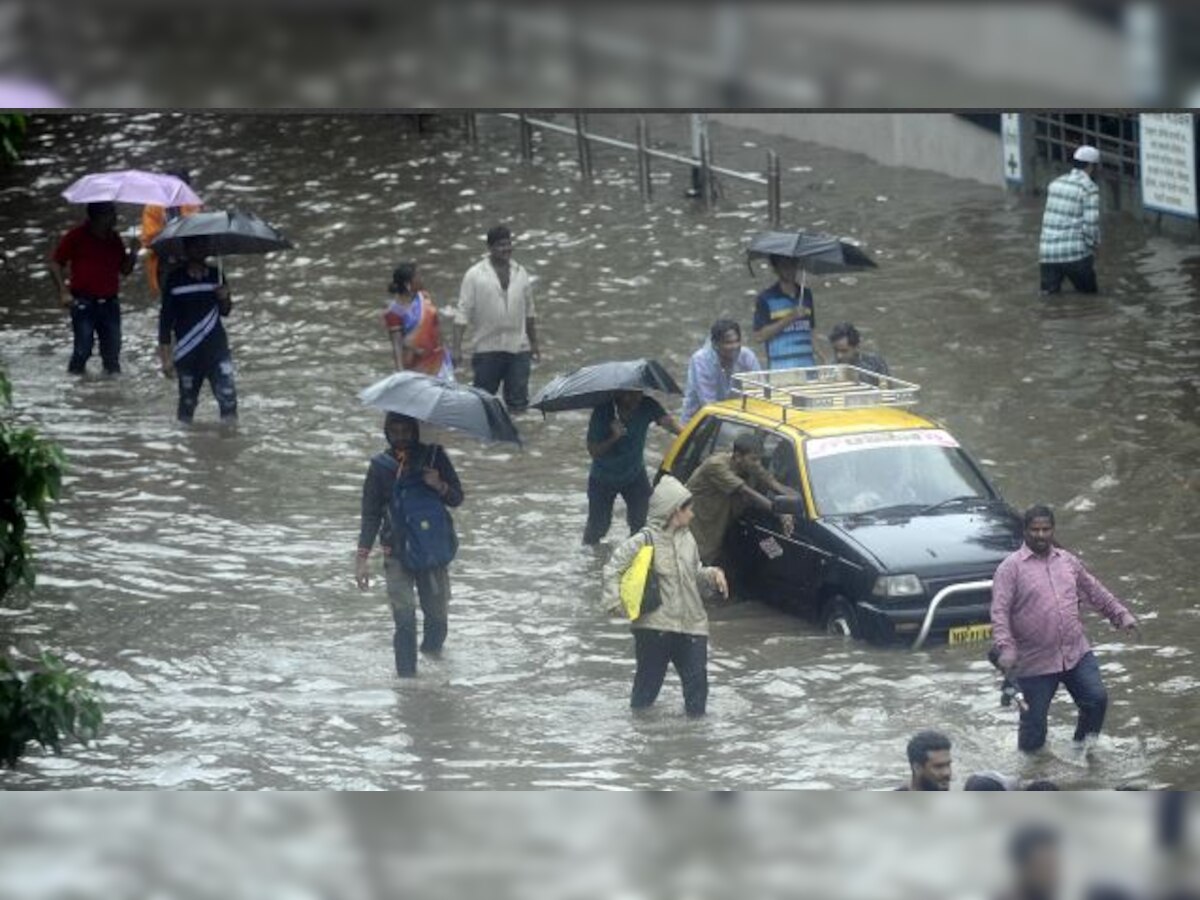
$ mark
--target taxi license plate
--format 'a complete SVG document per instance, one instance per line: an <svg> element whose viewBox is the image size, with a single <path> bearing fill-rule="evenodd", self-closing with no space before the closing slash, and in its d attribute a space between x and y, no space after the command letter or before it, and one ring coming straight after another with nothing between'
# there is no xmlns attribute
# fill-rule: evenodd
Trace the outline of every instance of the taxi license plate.
<svg viewBox="0 0 1200 900"><path fill-rule="evenodd" d="M992 637L992 624L982 624L949 628L948 643L952 645L986 641Z"/></svg>

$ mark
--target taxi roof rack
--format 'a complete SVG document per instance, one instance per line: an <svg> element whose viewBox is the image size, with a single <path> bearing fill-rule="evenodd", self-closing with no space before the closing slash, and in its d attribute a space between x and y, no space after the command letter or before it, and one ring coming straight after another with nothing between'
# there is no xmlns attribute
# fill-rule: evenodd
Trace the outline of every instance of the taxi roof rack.
<svg viewBox="0 0 1200 900"><path fill-rule="evenodd" d="M731 377L732 396L741 397L743 409L748 399L759 399L796 409L815 410L835 410L886 406L901 407L915 405L920 385L848 365L825 365L812 367L737 373Z"/></svg>

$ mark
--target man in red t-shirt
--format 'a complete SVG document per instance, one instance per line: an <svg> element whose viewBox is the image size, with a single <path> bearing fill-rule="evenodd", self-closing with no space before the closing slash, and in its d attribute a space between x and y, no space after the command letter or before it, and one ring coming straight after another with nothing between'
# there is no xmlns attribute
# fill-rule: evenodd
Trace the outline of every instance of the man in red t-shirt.
<svg viewBox="0 0 1200 900"><path fill-rule="evenodd" d="M132 272L140 242L131 237L128 252L116 230L116 208L112 202L87 203L87 220L64 234L51 257L48 269L59 291L61 305L70 311L74 340L73 353L67 370L73 374L82 374L91 355L95 337L99 338L101 359L106 374L120 373L119 355L121 340L121 326L118 293L120 276Z"/></svg>

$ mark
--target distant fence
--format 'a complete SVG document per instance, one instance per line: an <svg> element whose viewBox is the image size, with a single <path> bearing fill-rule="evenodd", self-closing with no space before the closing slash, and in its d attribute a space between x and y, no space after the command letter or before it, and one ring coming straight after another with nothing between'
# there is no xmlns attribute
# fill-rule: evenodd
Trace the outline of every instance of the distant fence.
<svg viewBox="0 0 1200 900"><path fill-rule="evenodd" d="M779 227L781 219L781 172L778 154L771 150L767 151L764 171L760 173L738 171L713 164L710 143L706 132L700 135L698 157L692 157L650 147L645 116L637 116L636 142L632 143L588 131L585 113L575 113L573 127L516 113L498 113L497 117L517 122L519 149L523 160L530 161L533 157L533 130L537 129L575 137L581 177L585 184L592 184L594 173L592 155L593 143L635 153L639 194L645 203L652 197L651 160L659 160L690 167L696 175L695 187L707 210L712 208L714 175L766 187L768 218L771 227ZM477 114L471 113L465 115L465 127L468 138L473 145L477 140Z"/></svg>

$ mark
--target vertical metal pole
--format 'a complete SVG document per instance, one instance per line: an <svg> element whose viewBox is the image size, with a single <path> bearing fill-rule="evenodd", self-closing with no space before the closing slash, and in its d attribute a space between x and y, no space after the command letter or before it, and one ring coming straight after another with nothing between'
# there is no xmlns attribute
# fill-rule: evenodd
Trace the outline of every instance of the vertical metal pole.
<svg viewBox="0 0 1200 900"><path fill-rule="evenodd" d="M651 193L650 166L650 158L646 151L647 147L647 128L644 116L639 116L637 120L637 158L639 191L643 202L649 201Z"/></svg>
<svg viewBox="0 0 1200 900"><path fill-rule="evenodd" d="M477 146L478 142L477 117L476 113L467 113L464 117L465 136L469 145L473 147Z"/></svg>
<svg viewBox="0 0 1200 900"><path fill-rule="evenodd" d="M523 161L528 162L532 161L533 156L532 137L532 127L528 122L527 115L522 112L519 116L519 140L521 157Z"/></svg>
<svg viewBox="0 0 1200 900"><path fill-rule="evenodd" d="M586 134L586 119L583 113L575 113L575 122L581 178L584 185L591 186L593 179L590 145Z"/></svg>
<svg viewBox="0 0 1200 900"><path fill-rule="evenodd" d="M707 115L703 113L694 113L690 115L691 125L691 157L696 160L700 159L702 138L707 133ZM691 186L687 194L691 197L699 197L702 191L706 190L706 186L702 180L699 165L692 165L691 170Z"/></svg>
<svg viewBox="0 0 1200 900"><path fill-rule="evenodd" d="M768 207L770 226L777 229L780 225L781 219L781 183L780 164L778 154L772 150L767 150L767 168L766 175L767 179Z"/></svg>
<svg viewBox="0 0 1200 900"><path fill-rule="evenodd" d="M710 156L711 150L707 133L701 135L700 146L700 179L705 211L711 211L713 202L711 186Z"/></svg>

